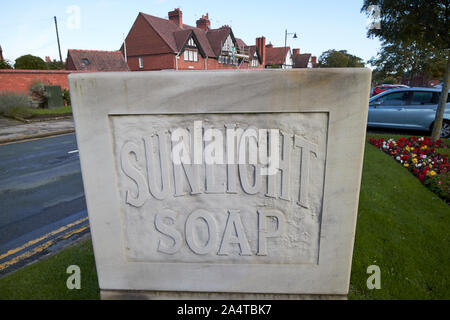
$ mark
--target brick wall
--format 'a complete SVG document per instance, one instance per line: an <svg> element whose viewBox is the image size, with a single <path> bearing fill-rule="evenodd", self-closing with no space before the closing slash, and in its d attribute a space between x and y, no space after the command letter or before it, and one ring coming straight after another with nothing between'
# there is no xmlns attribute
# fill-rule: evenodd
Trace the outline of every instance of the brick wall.
<svg viewBox="0 0 450 320"><path fill-rule="evenodd" d="M63 70L0 70L0 91L10 91L20 93L28 93L30 85L34 82L39 81L51 85L59 85L63 89L68 89L68 76L71 72Z"/></svg>
<svg viewBox="0 0 450 320"><path fill-rule="evenodd" d="M128 56L128 60L127 62L129 67L131 71L151 71L171 69L175 69L175 54L166 53L168 54L146 55L142 55L143 61L143 69L139 69L139 56Z"/></svg>

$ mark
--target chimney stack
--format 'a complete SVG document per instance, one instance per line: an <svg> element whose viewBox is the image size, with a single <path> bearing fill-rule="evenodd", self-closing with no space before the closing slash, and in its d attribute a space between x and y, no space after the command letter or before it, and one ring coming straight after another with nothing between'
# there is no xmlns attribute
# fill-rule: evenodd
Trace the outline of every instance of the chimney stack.
<svg viewBox="0 0 450 320"><path fill-rule="evenodd" d="M177 8L172 11L168 13L169 21L173 22L174 23L179 27L182 28L183 25L182 20L182 11L178 8Z"/></svg>
<svg viewBox="0 0 450 320"><path fill-rule="evenodd" d="M210 28L210 24L209 15L207 12L205 17L205 15L202 15L201 19L197 20L196 22L197 28L203 29L204 31L208 31Z"/></svg>
<svg viewBox="0 0 450 320"><path fill-rule="evenodd" d="M261 57L263 67L265 67L266 61L266 47L265 43L266 41L265 37L259 37L261 38L256 38L256 48L260 57Z"/></svg>
<svg viewBox="0 0 450 320"><path fill-rule="evenodd" d="M48 56L46 56L45 59L46 62L49 63L51 62L51 58Z"/></svg>
<svg viewBox="0 0 450 320"><path fill-rule="evenodd" d="M293 50L293 56L300 55L300 49L296 49L298 48L294 49Z"/></svg>
<svg viewBox="0 0 450 320"><path fill-rule="evenodd" d="M273 44L271 43L270 43L266 45L266 48L273 48Z"/></svg>

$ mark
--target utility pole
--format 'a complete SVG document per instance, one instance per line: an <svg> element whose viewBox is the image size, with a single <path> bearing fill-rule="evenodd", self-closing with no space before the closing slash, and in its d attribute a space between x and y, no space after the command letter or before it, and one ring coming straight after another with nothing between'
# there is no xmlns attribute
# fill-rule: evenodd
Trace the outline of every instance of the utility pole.
<svg viewBox="0 0 450 320"><path fill-rule="evenodd" d="M57 19L55 15L54 18L56 30L57 39L59 52L60 60L61 63L63 63L63 61L61 51L59 35L57 21Z"/></svg>
<svg viewBox="0 0 450 320"><path fill-rule="evenodd" d="M126 41L125 34L123 34L123 38L124 50L124 57L126 63L127 61L127 52Z"/></svg>

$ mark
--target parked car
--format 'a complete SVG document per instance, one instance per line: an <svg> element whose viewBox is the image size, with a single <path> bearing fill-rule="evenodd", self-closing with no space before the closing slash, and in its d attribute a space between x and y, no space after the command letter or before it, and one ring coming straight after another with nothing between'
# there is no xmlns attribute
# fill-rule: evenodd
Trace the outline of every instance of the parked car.
<svg viewBox="0 0 450 320"><path fill-rule="evenodd" d="M404 88L390 90L373 97L369 101L369 107L368 126L374 127L420 130L428 131L432 130L441 90L432 88ZM446 106L441 134L445 138L450 138L450 93Z"/></svg>
<svg viewBox="0 0 450 320"><path fill-rule="evenodd" d="M371 95L374 96L379 94L385 91L400 88L409 88L409 87L405 85L395 84L397 85L386 84L382 84L384 85L380 85L374 88Z"/></svg>

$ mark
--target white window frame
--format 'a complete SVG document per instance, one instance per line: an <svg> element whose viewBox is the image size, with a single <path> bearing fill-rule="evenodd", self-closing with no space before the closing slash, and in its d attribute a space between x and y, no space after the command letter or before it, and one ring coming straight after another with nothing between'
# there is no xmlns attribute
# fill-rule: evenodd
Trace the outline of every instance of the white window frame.
<svg viewBox="0 0 450 320"><path fill-rule="evenodd" d="M184 61L197 62L198 62L198 52L197 50L193 50L185 49L184 54Z"/></svg>
<svg viewBox="0 0 450 320"><path fill-rule="evenodd" d="M140 58L139 56L139 68L142 69L144 68L144 63L142 55Z"/></svg>

